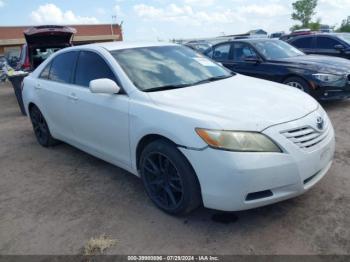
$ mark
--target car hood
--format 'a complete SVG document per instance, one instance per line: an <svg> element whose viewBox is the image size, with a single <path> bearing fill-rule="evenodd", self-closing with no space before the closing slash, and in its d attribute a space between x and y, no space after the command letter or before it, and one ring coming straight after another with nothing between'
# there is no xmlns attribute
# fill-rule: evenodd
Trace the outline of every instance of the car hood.
<svg viewBox="0 0 350 262"><path fill-rule="evenodd" d="M271 62L290 64L294 64L298 67L303 66L304 68L316 71L320 73L344 74L350 74L350 61L346 59L342 58L326 56L318 55L304 55L295 57L292 58L276 59Z"/></svg>
<svg viewBox="0 0 350 262"><path fill-rule="evenodd" d="M152 100L159 106L166 107L170 112L179 111L186 116L197 118L214 123L217 128L228 130L236 130L261 131L273 125L287 122L301 118L318 109L318 103L310 96L294 88L276 83L249 77L237 74L236 76L223 80L201 85L179 89L148 93Z"/></svg>
<svg viewBox="0 0 350 262"><path fill-rule="evenodd" d="M37 27L32 27L26 30L24 34L26 41L29 47L36 47L45 46L47 47L52 46L56 47L65 46L70 46L73 37L76 32L74 28L63 26L39 26Z"/></svg>

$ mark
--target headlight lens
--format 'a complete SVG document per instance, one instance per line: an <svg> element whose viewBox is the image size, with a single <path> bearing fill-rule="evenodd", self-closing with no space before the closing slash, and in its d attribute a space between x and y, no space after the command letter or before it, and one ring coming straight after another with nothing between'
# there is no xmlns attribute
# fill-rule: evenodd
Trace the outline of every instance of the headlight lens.
<svg viewBox="0 0 350 262"><path fill-rule="evenodd" d="M252 132L228 131L212 130L196 128L196 133L210 146L217 149L233 151L242 152L282 152L280 148L270 139L266 136L260 133Z"/></svg>
<svg viewBox="0 0 350 262"><path fill-rule="evenodd" d="M329 83L336 82L345 78L344 77L343 75L324 74L313 74L314 77L318 80L322 82Z"/></svg>

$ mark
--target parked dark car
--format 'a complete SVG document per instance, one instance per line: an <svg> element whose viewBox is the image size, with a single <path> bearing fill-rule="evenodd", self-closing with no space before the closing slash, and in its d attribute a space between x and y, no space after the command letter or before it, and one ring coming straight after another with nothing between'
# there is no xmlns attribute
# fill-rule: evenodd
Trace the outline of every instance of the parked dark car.
<svg viewBox="0 0 350 262"><path fill-rule="evenodd" d="M17 70L32 71L37 67L46 59L53 53L63 48L68 47L72 45L72 39L76 31L74 28L63 26L39 26L30 28L24 32L26 43L22 48L20 58L16 68Z"/></svg>
<svg viewBox="0 0 350 262"><path fill-rule="evenodd" d="M300 29L295 31L290 34L286 34L280 37L280 40L287 41L296 37L306 35L312 35L316 33L315 31L311 31L310 29Z"/></svg>
<svg viewBox="0 0 350 262"><path fill-rule="evenodd" d="M226 67L235 72L250 76L286 84L300 89L320 100L325 100L342 99L350 97L350 61L341 58L313 55L307 55L290 45L280 40L262 39L249 39L245 40L235 40L228 42L218 44L207 50L204 54L221 63Z"/></svg>
<svg viewBox="0 0 350 262"><path fill-rule="evenodd" d="M350 59L350 34L346 33L333 33L329 34L316 34L296 37L289 40L287 42L292 45L303 51L304 53L309 54L316 54L332 56L341 57L345 58Z"/></svg>

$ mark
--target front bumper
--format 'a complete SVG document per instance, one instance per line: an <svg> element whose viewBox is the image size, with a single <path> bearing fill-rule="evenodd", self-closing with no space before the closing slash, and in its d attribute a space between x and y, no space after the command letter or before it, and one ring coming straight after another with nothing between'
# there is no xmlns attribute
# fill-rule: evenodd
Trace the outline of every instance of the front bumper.
<svg viewBox="0 0 350 262"><path fill-rule="evenodd" d="M325 116L329 122L329 126L327 136L318 144L309 148L301 148L281 134L281 131L301 126L308 125L315 117L319 113L315 112L305 118L266 129L263 133L274 139L280 146L285 153L248 153L230 152L207 148L201 151L190 150L183 148L180 149L189 160L193 167L198 177L201 187L203 203L205 207L225 211L236 211L249 209L271 204L303 194L323 178L331 166L335 148L334 130L327 116Z"/></svg>
<svg viewBox="0 0 350 262"><path fill-rule="evenodd" d="M350 85L348 81L344 82L346 83L342 82L334 86L321 85L323 84L312 82L311 84L314 89L312 92L312 96L319 100L324 101L340 100L350 98Z"/></svg>

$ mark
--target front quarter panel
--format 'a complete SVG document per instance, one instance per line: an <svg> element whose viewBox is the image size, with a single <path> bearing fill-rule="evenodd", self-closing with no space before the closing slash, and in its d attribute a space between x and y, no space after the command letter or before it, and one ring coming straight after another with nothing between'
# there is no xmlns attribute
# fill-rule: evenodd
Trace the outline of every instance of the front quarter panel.
<svg viewBox="0 0 350 262"><path fill-rule="evenodd" d="M218 128L218 126L214 123L211 124L187 113L168 108L158 106L150 102L133 101L130 106L130 142L132 166L137 174L136 155L137 146L142 139L143 138L148 135L158 135L166 138L170 140L180 147L190 148L194 150L201 150L207 147L207 144L199 137L195 131L195 127Z"/></svg>

